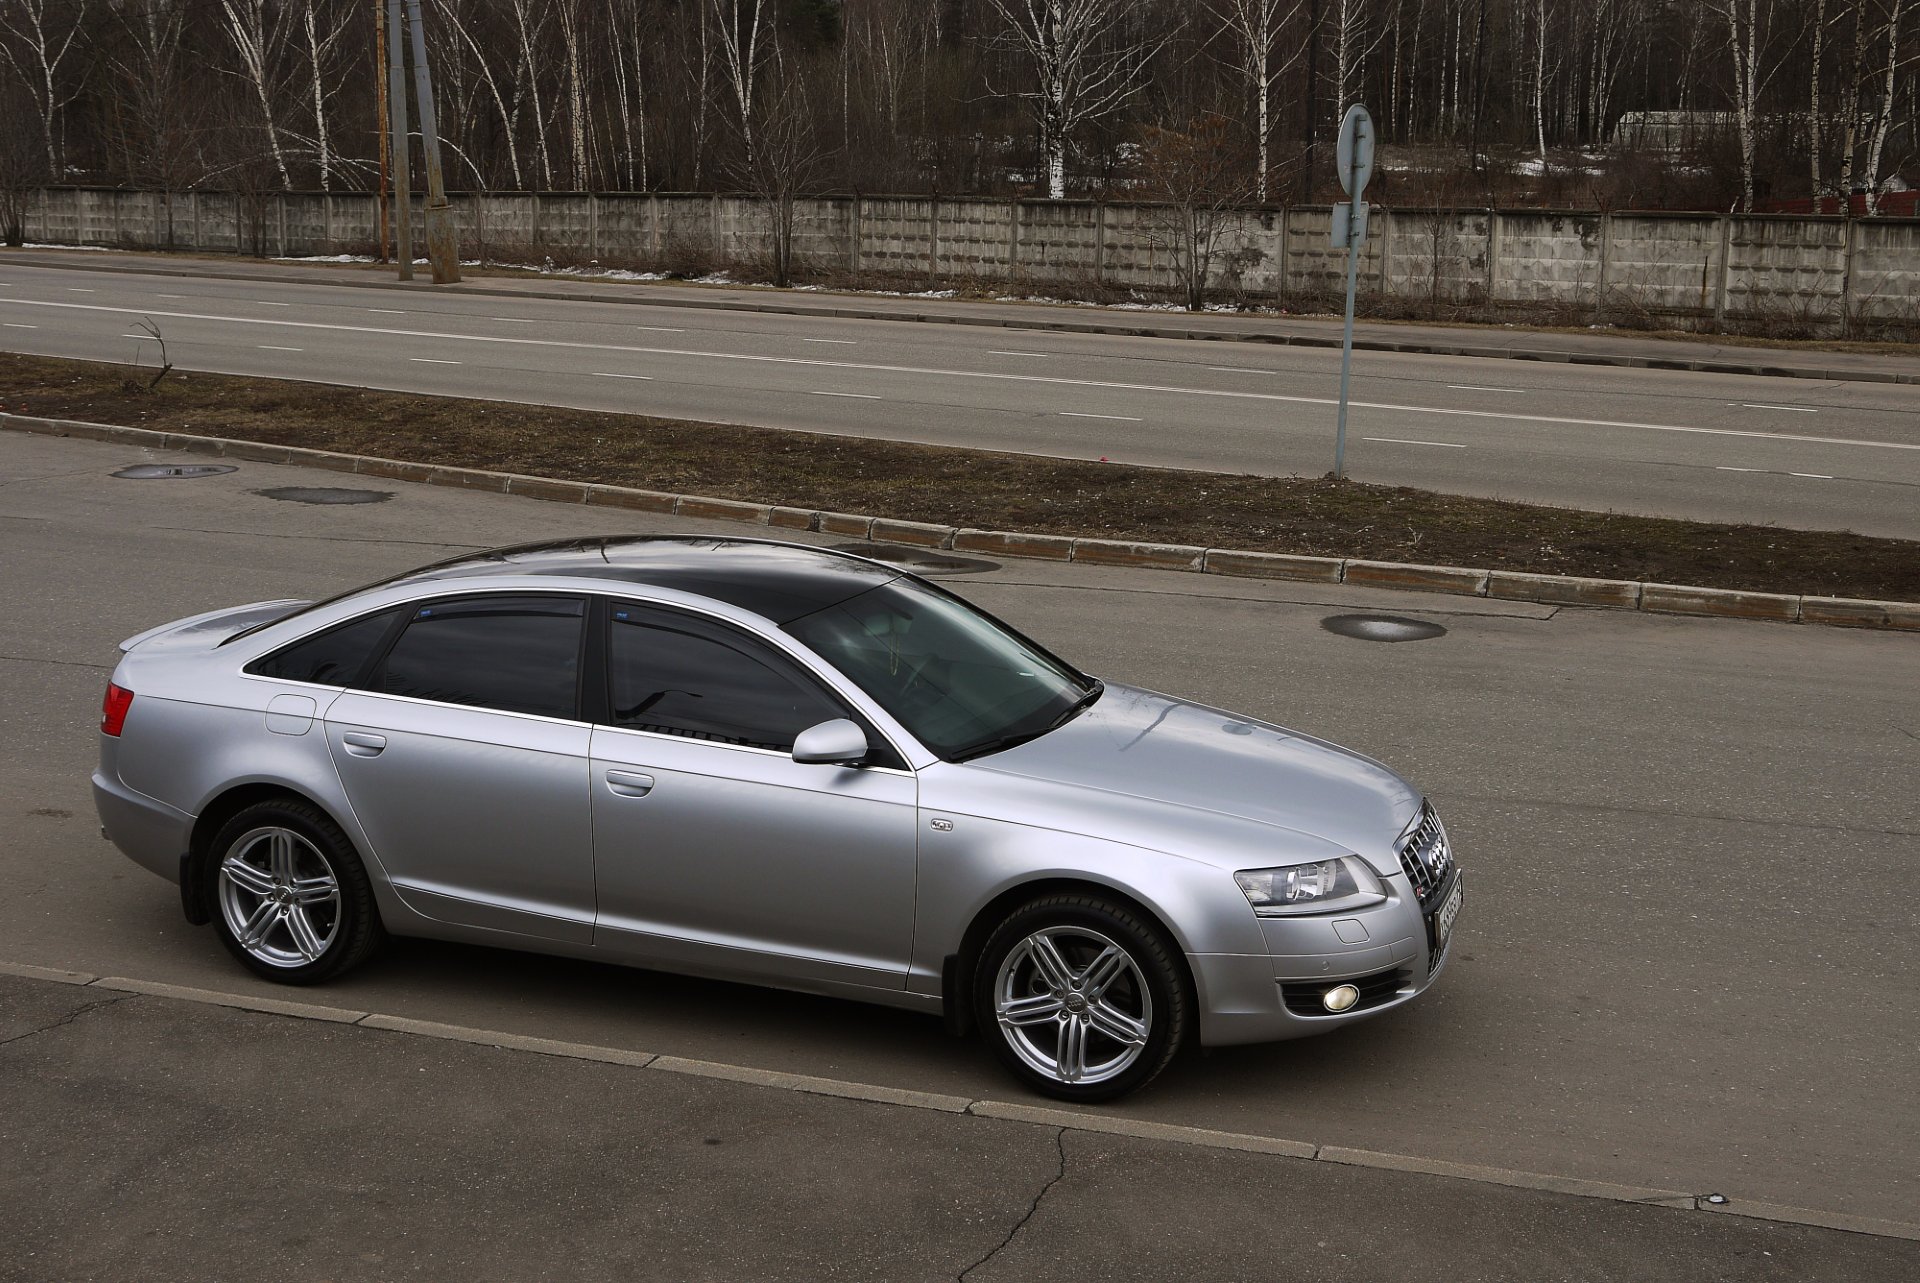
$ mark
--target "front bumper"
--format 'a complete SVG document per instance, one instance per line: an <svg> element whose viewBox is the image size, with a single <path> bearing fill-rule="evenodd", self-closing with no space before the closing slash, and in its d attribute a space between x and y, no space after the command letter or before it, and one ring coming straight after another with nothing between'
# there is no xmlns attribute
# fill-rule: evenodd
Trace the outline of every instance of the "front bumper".
<svg viewBox="0 0 1920 1283"><path fill-rule="evenodd" d="M91 776L94 800L105 836L129 858L173 883L180 879L180 860L188 851L195 818L129 788L113 776L97 771Z"/></svg>
<svg viewBox="0 0 1920 1283"><path fill-rule="evenodd" d="M1435 957L1427 917L1404 878L1389 879L1389 901L1363 912L1309 917L1260 919L1269 951L1264 954L1188 954L1199 998L1201 1043L1212 1046L1277 1041L1323 1033L1404 1005L1423 993L1443 971L1453 940ZM1369 1004L1350 1012L1304 1014L1287 1008L1286 991L1293 988L1296 997L1343 981L1368 979ZM1456 872L1442 894L1461 876Z"/></svg>

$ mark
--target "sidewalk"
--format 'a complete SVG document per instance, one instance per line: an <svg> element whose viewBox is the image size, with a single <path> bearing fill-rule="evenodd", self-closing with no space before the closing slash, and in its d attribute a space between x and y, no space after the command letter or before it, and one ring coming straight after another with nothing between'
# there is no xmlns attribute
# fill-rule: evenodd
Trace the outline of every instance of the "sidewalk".
<svg viewBox="0 0 1920 1283"><path fill-rule="evenodd" d="M577 1049L521 1050L342 1022L360 1013L279 1015L113 989L0 975L0 1143L13 1159L0 1169L0 1280L215 1280L303 1275L336 1279L533 1280L1022 1280L1057 1277L1140 1283L1365 1280L1420 1274L1533 1283L1564 1279L1898 1283L1920 1269L1920 1243L1712 1214L861 1101L586 1058Z"/></svg>
<svg viewBox="0 0 1920 1283"><path fill-rule="evenodd" d="M1059 304L973 301L660 282L628 282L569 277L471 274L460 285L435 287L422 274L410 285L395 280L392 267L364 264L306 263L157 254L36 249L0 251L0 263L189 277L453 292L466 294L859 319L876 319L1084 333L1330 348L1342 344L1339 319L1179 312ZM1705 340L1666 339L1623 332L1566 333L1502 326L1463 326L1362 322L1356 324L1355 348L1365 350L1859 382L1920 384L1920 355L1833 352L1812 347L1757 347Z"/></svg>

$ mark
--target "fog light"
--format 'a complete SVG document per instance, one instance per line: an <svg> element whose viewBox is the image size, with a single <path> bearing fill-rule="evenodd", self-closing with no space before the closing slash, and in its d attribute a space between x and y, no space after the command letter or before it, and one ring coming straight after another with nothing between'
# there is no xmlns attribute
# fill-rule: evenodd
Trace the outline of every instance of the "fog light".
<svg viewBox="0 0 1920 1283"><path fill-rule="evenodd" d="M1352 1008L1360 998L1360 991L1352 984L1342 984L1327 991L1323 997L1323 1004L1328 1011L1334 1013L1344 1012Z"/></svg>

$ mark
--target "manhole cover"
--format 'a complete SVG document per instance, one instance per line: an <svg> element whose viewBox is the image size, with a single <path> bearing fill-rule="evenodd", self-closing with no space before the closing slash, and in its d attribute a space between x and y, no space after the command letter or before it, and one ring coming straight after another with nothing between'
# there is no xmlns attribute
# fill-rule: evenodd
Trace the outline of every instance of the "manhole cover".
<svg viewBox="0 0 1920 1283"><path fill-rule="evenodd" d="M195 464L143 464L126 467L111 474L115 477L127 479L150 479L193 478L235 472L237 467L230 465Z"/></svg>
<svg viewBox="0 0 1920 1283"><path fill-rule="evenodd" d="M959 574L988 572L999 569L999 564L988 560L969 557L941 550L898 545L861 542L834 546L836 550L902 566L922 574Z"/></svg>
<svg viewBox="0 0 1920 1283"><path fill-rule="evenodd" d="M1326 617L1322 621L1322 628L1339 635L1376 642L1399 642L1423 640L1444 636L1448 629L1431 621L1385 615L1345 614Z"/></svg>
<svg viewBox="0 0 1920 1283"><path fill-rule="evenodd" d="M344 488L320 487L278 487L253 492L271 499L309 504L328 505L366 504L384 501L392 498L392 492Z"/></svg>

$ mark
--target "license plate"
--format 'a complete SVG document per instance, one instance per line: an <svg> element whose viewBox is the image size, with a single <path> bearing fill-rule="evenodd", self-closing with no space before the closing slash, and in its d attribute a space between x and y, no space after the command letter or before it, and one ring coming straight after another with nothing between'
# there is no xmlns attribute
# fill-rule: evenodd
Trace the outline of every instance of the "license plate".
<svg viewBox="0 0 1920 1283"><path fill-rule="evenodd" d="M1444 949L1463 902L1463 880L1456 877L1454 887L1434 918L1434 956L1438 957Z"/></svg>

